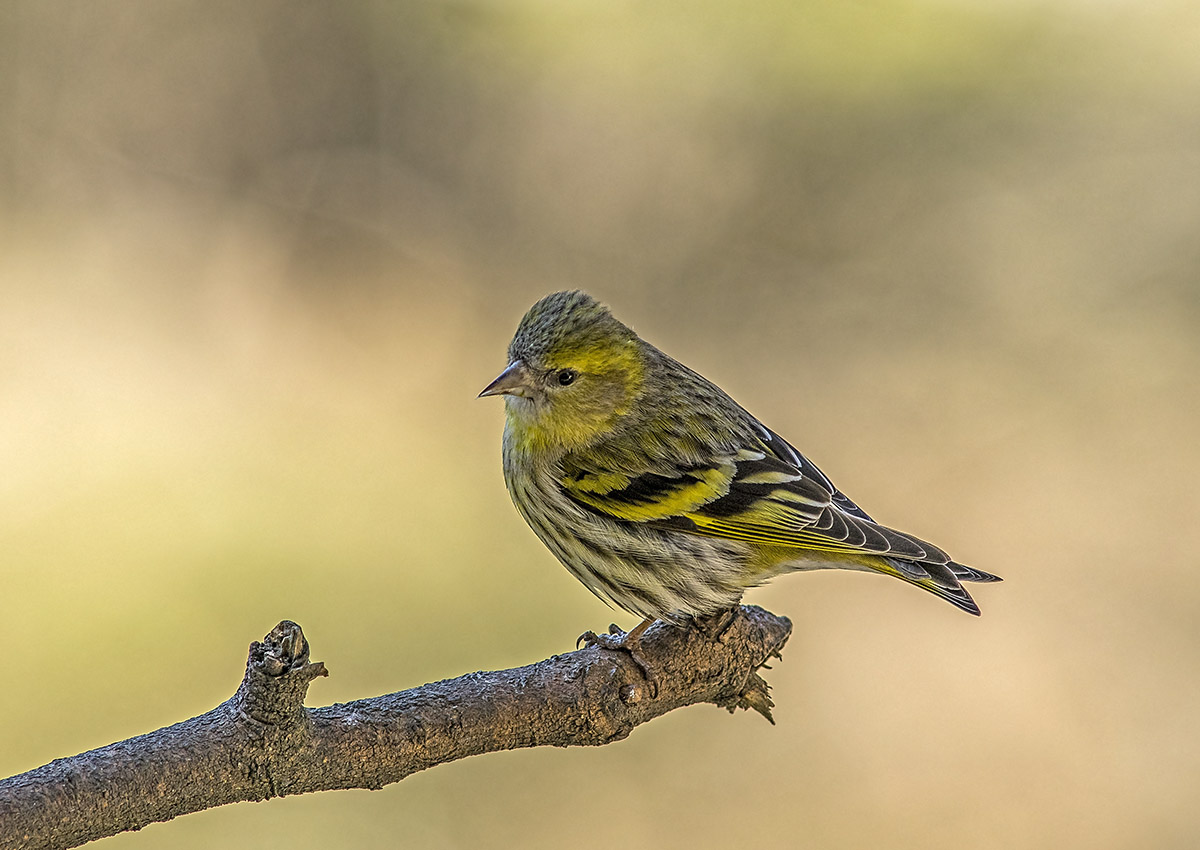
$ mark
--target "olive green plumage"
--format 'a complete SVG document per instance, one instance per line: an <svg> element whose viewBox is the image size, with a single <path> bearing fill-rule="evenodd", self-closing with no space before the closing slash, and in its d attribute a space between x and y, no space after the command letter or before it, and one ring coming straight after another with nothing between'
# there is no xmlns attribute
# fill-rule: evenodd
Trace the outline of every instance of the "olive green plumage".
<svg viewBox="0 0 1200 850"><path fill-rule="evenodd" d="M878 524L834 486L818 468L709 381L647 343L586 293L558 292L539 300L522 319L508 351L510 365L481 395L504 395L507 410L502 453L506 484L518 511L557 558L596 595L642 617L676 621L713 614L737 604L745 590L787 571L827 568L867 570L895 576L929 591L976 615L980 612L961 581L998 581L998 577L958 564L934 545Z"/></svg>

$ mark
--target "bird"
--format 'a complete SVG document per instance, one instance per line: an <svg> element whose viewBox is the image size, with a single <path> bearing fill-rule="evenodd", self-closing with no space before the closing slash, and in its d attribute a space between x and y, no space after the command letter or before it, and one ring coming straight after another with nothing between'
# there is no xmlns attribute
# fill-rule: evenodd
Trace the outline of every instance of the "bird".
<svg viewBox="0 0 1200 850"><path fill-rule="evenodd" d="M954 561L945 551L912 535L880 524L837 488L816 465L710 381L647 342L586 292L575 290L552 293L537 301L521 319L508 348L508 365L478 396L503 396L505 405L502 457L505 485L518 512L557 559L595 595L643 620L627 633L612 625L609 634L584 633L579 641L629 653L655 689L655 672L640 654L640 637L657 619L678 626L719 622L736 608L746 590L785 573L818 569L849 569L885 574L921 588L976 616L981 612L962 582L997 582L1001 578Z"/></svg>

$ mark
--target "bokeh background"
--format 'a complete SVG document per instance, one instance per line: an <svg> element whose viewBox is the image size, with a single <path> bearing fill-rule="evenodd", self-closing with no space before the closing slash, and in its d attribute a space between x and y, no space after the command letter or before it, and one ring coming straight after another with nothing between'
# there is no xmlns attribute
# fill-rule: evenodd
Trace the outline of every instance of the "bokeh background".
<svg viewBox="0 0 1200 850"><path fill-rule="evenodd" d="M778 725L704 706L668 715L609 748L504 752L436 768L379 792L338 792L221 808L109 840L106 847L598 847L1185 848L1200 842L1200 537L1196 483L1200 474L1200 7L1192 2L913 0L719 2L281 2L11 0L0 5L0 712L0 776L205 712L236 689L248 644L285 617L300 621L332 676L311 686L310 705L371 696L474 670L521 665L570 648L577 633L615 619L551 558L510 508L499 468L500 403L474 396L499 370L515 323L533 300L557 288L587 288L653 342L709 376L803 449L870 512L1008 580L978 589L979 621L897 582L847 572L791 576L748 597L796 622L785 660L771 671Z"/></svg>

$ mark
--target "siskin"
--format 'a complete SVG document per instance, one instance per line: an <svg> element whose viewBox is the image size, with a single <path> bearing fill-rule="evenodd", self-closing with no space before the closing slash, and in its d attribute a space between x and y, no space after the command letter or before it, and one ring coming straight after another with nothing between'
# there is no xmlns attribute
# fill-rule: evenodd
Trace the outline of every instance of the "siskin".
<svg viewBox="0 0 1200 850"><path fill-rule="evenodd" d="M994 582L1000 578L955 562L942 550L913 536L877 524L810 461L711 382L644 341L589 295L575 290L545 296L525 314L508 349L509 365L479 396L504 395L503 469L513 504L541 540L588 589L610 603L645 619L627 634L583 635L589 643L628 650L653 684L653 674L637 652L640 635L656 618L679 624L724 613L738 604L745 590L786 572L825 568L864 570L893 576L924 589L975 615L980 611L961 581Z"/></svg>

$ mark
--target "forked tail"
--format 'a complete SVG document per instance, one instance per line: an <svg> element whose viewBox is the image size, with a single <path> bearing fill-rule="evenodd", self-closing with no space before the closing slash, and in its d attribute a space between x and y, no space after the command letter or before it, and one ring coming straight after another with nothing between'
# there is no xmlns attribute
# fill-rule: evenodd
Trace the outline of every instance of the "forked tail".
<svg viewBox="0 0 1200 850"><path fill-rule="evenodd" d="M920 562L906 561L895 558L884 558L884 563L872 568L906 581L952 603L957 607L976 616L980 615L980 609L961 582L979 582L983 583L1003 581L1000 577L951 561L945 564L926 561Z"/></svg>

